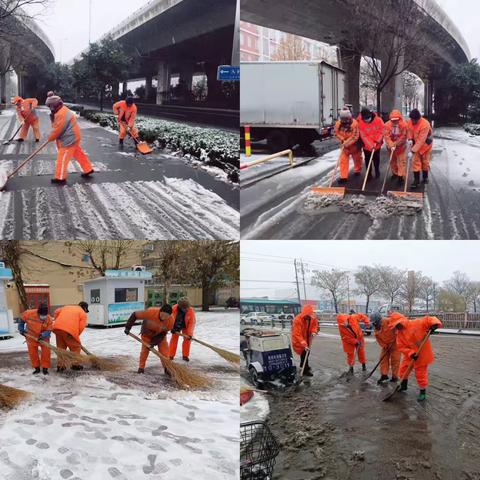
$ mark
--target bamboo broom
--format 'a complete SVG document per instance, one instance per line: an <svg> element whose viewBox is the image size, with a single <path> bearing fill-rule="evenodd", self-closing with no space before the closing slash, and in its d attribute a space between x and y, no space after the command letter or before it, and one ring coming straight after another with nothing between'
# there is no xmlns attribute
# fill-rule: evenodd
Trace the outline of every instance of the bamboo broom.
<svg viewBox="0 0 480 480"><path fill-rule="evenodd" d="M122 369L124 365L120 361L97 356L93 354L89 351L82 345L81 347L83 352L88 355L93 368L104 371L117 371Z"/></svg>
<svg viewBox="0 0 480 480"><path fill-rule="evenodd" d="M25 332L24 336L45 346L51 350L56 353L58 359L64 364L69 367L75 364L87 364L92 362L92 361L89 355L82 355L78 353L73 352L61 349L47 342L38 339L26 333Z"/></svg>
<svg viewBox="0 0 480 480"><path fill-rule="evenodd" d="M26 391L0 384L0 408L12 409L19 405L23 401L28 399L31 395L31 393Z"/></svg>
<svg viewBox="0 0 480 480"><path fill-rule="evenodd" d="M207 343L192 336L193 337L178 332L176 333L184 338L190 339L206 347L211 349L227 361L233 364L240 365L240 355L234 353L226 350Z"/></svg>
<svg viewBox="0 0 480 480"><path fill-rule="evenodd" d="M193 372L181 365L175 363L167 357L166 357L153 348L151 348L149 344L133 333L129 332L129 336L133 338L139 342L160 358L164 367L178 385L182 388L190 389L195 388L201 388L209 386L211 383L208 379L201 375Z"/></svg>

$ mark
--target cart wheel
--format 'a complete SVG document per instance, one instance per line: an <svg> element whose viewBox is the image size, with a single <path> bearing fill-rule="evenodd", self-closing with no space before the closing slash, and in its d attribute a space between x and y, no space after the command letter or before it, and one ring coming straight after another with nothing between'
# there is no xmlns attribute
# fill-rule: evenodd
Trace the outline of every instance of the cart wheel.
<svg viewBox="0 0 480 480"><path fill-rule="evenodd" d="M249 366L249 372L250 378L254 386L259 387L258 373L252 365L250 368Z"/></svg>

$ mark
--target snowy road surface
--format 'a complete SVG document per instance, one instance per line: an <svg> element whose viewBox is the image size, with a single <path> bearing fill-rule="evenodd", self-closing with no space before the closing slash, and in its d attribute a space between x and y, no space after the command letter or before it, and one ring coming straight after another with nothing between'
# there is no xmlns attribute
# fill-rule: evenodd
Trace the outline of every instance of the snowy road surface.
<svg viewBox="0 0 480 480"><path fill-rule="evenodd" d="M128 360L128 366L124 372L104 373L85 371L77 374L61 375L53 371L48 377L32 375L25 348L20 337L0 342L0 383L33 392L33 399L11 412L0 411L0 479L7 480L35 479L44 480L133 480L142 479L189 480L193 478L216 480L233 480L238 478L239 438L238 369L231 366L210 350L193 344L189 367L196 369L213 379L214 385L205 391L190 392L179 390L165 377L157 356L149 356L145 375L136 374L139 344L123 334L123 328L87 329L81 338L86 347L97 355L118 355ZM196 334L201 339L232 351L238 351L238 311L217 310L209 313L198 312ZM136 334L140 327L133 327Z"/></svg>
<svg viewBox="0 0 480 480"><path fill-rule="evenodd" d="M316 205L309 188L318 184L326 186L338 156L338 150L329 153L305 165L261 181L250 187L241 190L241 226L242 238L256 239L480 239L480 169L477 162L480 152L480 138L472 136L459 128L437 128L435 136L431 168L431 181L427 187L423 209L418 212L409 209L407 214L398 214L398 205L375 202L372 196L353 209L351 204L322 206ZM382 151L382 173L388 162L387 153Z"/></svg>
<svg viewBox="0 0 480 480"><path fill-rule="evenodd" d="M69 168L68 186L55 186L50 183L55 168L56 148L54 144L50 144L9 182L6 191L0 194L0 239L111 239L116 238L177 239L225 239L238 238L239 213L238 189L220 178L188 163L179 157L157 152L144 156L137 154L131 142L127 140L123 151L119 151L117 135L80 118L82 133L82 146L89 155L97 173L90 179L81 178L78 164L74 160ZM29 140L22 144L0 145L0 168L10 172L37 147L30 134ZM1 114L0 119L0 138L7 139L13 135L17 125L16 116ZM46 138L50 123L46 110L40 110L42 139Z"/></svg>

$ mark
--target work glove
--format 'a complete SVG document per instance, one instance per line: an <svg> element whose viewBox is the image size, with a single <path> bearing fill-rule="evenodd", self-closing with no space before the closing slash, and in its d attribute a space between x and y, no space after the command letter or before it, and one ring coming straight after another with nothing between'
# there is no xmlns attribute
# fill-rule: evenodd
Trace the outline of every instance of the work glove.
<svg viewBox="0 0 480 480"><path fill-rule="evenodd" d="M430 332L432 333L440 326L437 324L433 325L430 328Z"/></svg>
<svg viewBox="0 0 480 480"><path fill-rule="evenodd" d="M305 351L308 352L310 352L310 348L309 347L305 347Z"/></svg>
<svg viewBox="0 0 480 480"><path fill-rule="evenodd" d="M359 347L363 344L359 341L357 342L356 343L356 347Z"/></svg>
<svg viewBox="0 0 480 480"><path fill-rule="evenodd" d="M51 331L47 330L41 333L39 338L42 339L49 339L51 335Z"/></svg>
<svg viewBox="0 0 480 480"><path fill-rule="evenodd" d="M418 353L413 353L415 354L412 354L411 358L416 361L417 359L418 361Z"/></svg>
<svg viewBox="0 0 480 480"><path fill-rule="evenodd" d="M124 331L125 335L129 335L130 331L130 328L125 328Z"/></svg>
<svg viewBox="0 0 480 480"><path fill-rule="evenodd" d="M173 334L178 334L180 331L180 329L174 328L171 330L172 335Z"/></svg>

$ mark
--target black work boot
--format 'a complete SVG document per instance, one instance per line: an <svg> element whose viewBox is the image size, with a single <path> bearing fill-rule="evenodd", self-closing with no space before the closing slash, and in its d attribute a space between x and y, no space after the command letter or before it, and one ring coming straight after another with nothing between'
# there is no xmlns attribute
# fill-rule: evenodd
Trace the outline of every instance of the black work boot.
<svg viewBox="0 0 480 480"><path fill-rule="evenodd" d="M429 183L428 176L428 171L422 171L423 181L424 184L428 184Z"/></svg>
<svg viewBox="0 0 480 480"><path fill-rule="evenodd" d="M184 356L182 357L183 361L188 362L189 362L189 357Z"/></svg>
<svg viewBox="0 0 480 480"><path fill-rule="evenodd" d="M43 368L42 371L43 375L48 375L49 373L48 368Z"/></svg>
<svg viewBox="0 0 480 480"><path fill-rule="evenodd" d="M362 371L366 371L367 369L366 368L366 364L364 363L362 363Z"/></svg>
<svg viewBox="0 0 480 480"><path fill-rule="evenodd" d="M62 184L60 185L66 184L66 179L61 179L53 178L52 180L51 178L51 183L58 184Z"/></svg>
<svg viewBox="0 0 480 480"><path fill-rule="evenodd" d="M354 370L353 366L350 366L348 371L347 374L351 374L352 375L354 374Z"/></svg>
<svg viewBox="0 0 480 480"><path fill-rule="evenodd" d="M345 178L339 178L337 182L338 185L342 185L347 183L347 179Z"/></svg>
<svg viewBox="0 0 480 480"><path fill-rule="evenodd" d="M399 185L403 185L404 181L404 177L400 176L397 176L397 184Z"/></svg>
<svg viewBox="0 0 480 480"><path fill-rule="evenodd" d="M123 146L124 144L124 140L123 139L119 139L119 146Z"/></svg>
<svg viewBox="0 0 480 480"><path fill-rule="evenodd" d="M138 368L138 369L137 373L140 374L144 374L144 368Z"/></svg>
<svg viewBox="0 0 480 480"><path fill-rule="evenodd" d="M400 389L398 390L402 391L406 391L408 388L408 380L406 379L401 381Z"/></svg>
<svg viewBox="0 0 480 480"><path fill-rule="evenodd" d="M83 173L82 172L81 177L86 178L93 174L94 172L93 168L92 170L91 170L88 172Z"/></svg>
<svg viewBox="0 0 480 480"><path fill-rule="evenodd" d="M411 188L418 188L418 187L420 183L420 172L414 172L414 180L411 186Z"/></svg>
<svg viewBox="0 0 480 480"><path fill-rule="evenodd" d="M40 367L36 367L32 373L34 375L39 374L40 372Z"/></svg>
<svg viewBox="0 0 480 480"><path fill-rule="evenodd" d="M24 139L20 138L16 139L16 141L22 143L20 142L24 142Z"/></svg>
<svg viewBox="0 0 480 480"><path fill-rule="evenodd" d="M420 389L419 396L418 394L417 400L418 402L422 402L426 400L426 389Z"/></svg>
<svg viewBox="0 0 480 480"><path fill-rule="evenodd" d="M389 379L388 375L381 375L381 376L377 382L377 384L381 384Z"/></svg>
<svg viewBox="0 0 480 480"><path fill-rule="evenodd" d="M314 375L311 369L310 368L306 368L304 372L304 376L311 377L315 376Z"/></svg>

